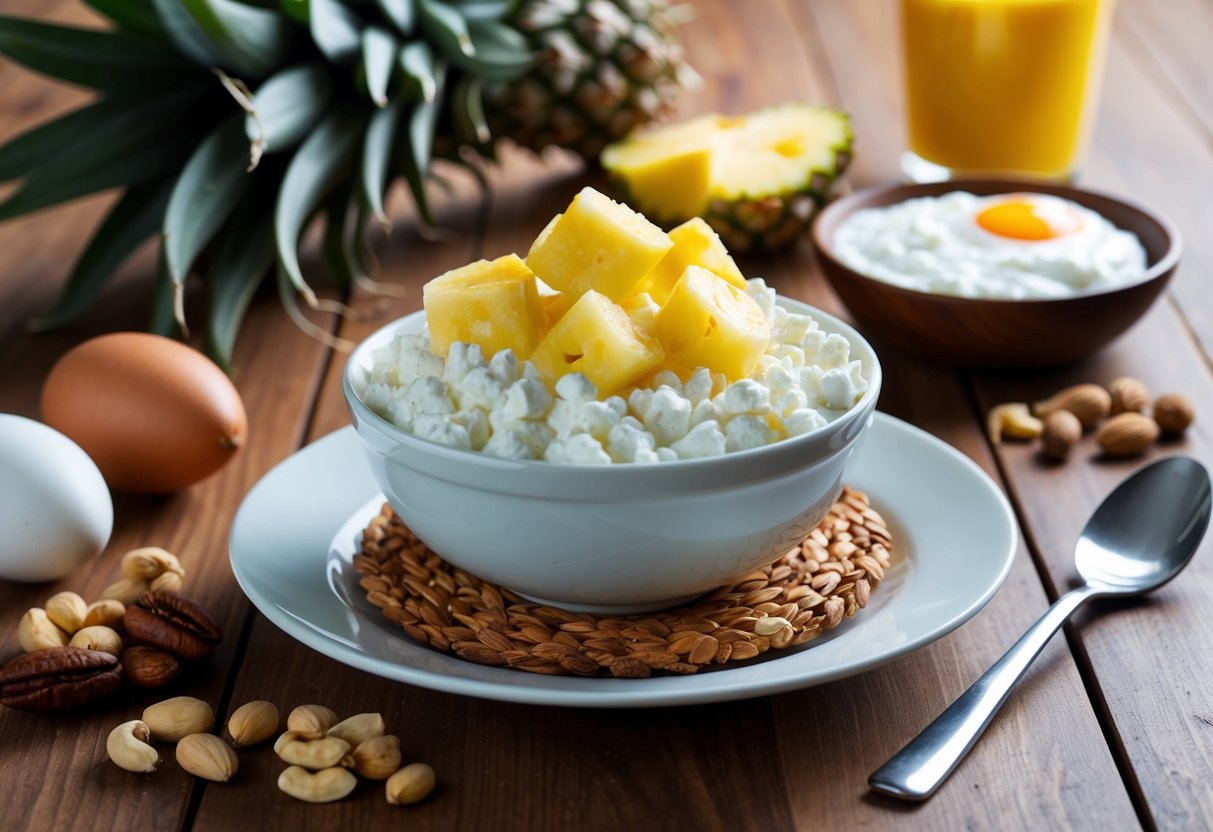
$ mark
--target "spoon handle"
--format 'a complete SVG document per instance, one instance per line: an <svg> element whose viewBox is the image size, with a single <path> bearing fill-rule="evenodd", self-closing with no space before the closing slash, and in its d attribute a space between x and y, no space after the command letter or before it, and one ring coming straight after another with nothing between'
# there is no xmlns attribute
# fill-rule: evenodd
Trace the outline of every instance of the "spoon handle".
<svg viewBox="0 0 1213 832"><path fill-rule="evenodd" d="M1057 630L1081 604L1098 593L1090 587L1081 587L1062 596L1016 643L1009 651L933 722L899 752L869 777L869 786L875 791L909 801L921 801L930 797L956 767L976 742L1010 694L1011 690Z"/></svg>

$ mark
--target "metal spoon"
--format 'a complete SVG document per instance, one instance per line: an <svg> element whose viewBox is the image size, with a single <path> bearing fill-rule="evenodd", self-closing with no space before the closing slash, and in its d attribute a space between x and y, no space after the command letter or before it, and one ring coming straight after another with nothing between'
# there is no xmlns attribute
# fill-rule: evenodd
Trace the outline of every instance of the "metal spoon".
<svg viewBox="0 0 1213 832"><path fill-rule="evenodd" d="M916 738L869 777L869 786L875 791L905 800L921 801L931 796L962 760L992 720L1026 669L1070 615L1090 598L1135 596L1157 589L1175 577L1190 562L1210 521L1211 496L1209 475L1201 464L1187 457L1170 457L1146 466L1120 484L1093 513L1077 543L1074 562L1085 583L1061 597L1006 654Z"/></svg>

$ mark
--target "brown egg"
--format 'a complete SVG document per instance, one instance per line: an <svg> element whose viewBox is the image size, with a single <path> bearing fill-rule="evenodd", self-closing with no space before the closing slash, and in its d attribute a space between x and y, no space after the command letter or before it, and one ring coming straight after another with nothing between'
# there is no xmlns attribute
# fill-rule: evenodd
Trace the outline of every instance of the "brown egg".
<svg viewBox="0 0 1213 832"><path fill-rule="evenodd" d="M232 458L247 439L247 417L237 389L220 368L201 353L175 340L147 333L123 332L93 338L72 349L54 365L43 387L41 404L43 421L74 440L94 460L111 489L149 493L173 492L207 477Z"/></svg>

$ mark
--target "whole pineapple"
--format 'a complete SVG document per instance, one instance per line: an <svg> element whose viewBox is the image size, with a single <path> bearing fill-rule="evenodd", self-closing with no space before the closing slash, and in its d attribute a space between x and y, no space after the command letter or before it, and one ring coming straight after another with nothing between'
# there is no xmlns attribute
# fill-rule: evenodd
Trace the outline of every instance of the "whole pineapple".
<svg viewBox="0 0 1213 832"><path fill-rule="evenodd" d="M697 84L698 77L683 60L683 51L676 35L676 17L663 0L531 0L509 21L525 36L537 59L532 72L510 83L496 85L486 92L493 111L489 122L497 134L508 135L518 143L535 150L554 145L573 149L588 158L596 158L605 146L669 112L682 89Z"/></svg>
<svg viewBox="0 0 1213 832"><path fill-rule="evenodd" d="M554 142L593 158L605 143L664 112L688 75L663 0L143 0L83 0L114 24L107 30L78 29L0 16L0 54L49 76L94 89L97 101L19 136L0 149L0 181L20 184L0 205L0 221L98 191L125 188L74 268L58 304L38 325L52 328L74 319L94 301L108 277L144 240L162 237L153 329L165 333L185 327L184 282L191 273L205 272L209 291L208 346L220 363L227 363L244 314L259 283L273 273L287 312L307 328L296 299L322 307L301 273L296 248L303 230L314 217L324 217L324 259L328 274L342 284L365 276L363 232L372 221L387 223L383 198L394 179L404 177L423 220L430 221L426 184L434 155L471 165L458 148L470 146L488 155L502 135L537 149Z"/></svg>

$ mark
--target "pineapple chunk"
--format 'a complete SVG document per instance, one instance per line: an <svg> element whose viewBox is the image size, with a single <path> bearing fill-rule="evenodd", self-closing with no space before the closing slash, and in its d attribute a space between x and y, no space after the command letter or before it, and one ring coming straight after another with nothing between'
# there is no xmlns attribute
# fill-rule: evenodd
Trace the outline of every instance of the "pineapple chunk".
<svg viewBox="0 0 1213 832"><path fill-rule="evenodd" d="M659 305L665 303L688 265L696 265L707 269L740 289L745 289L745 279L717 234L702 218L695 217L670 231L668 235L675 245L657 265L639 281L634 291L649 293Z"/></svg>
<svg viewBox="0 0 1213 832"><path fill-rule="evenodd" d="M597 388L601 397L607 396L645 374L663 359L663 351L657 340L634 326L624 310L597 291L591 290L584 293L547 335L531 355L531 361L546 377L555 380L570 372L582 372Z"/></svg>
<svg viewBox="0 0 1213 832"><path fill-rule="evenodd" d="M753 372L769 343L771 326L759 305L744 292L704 268L692 265L687 268L655 320L655 333L672 364L693 367L703 366L714 372L722 373L731 381L747 377Z"/></svg>
<svg viewBox="0 0 1213 832"><path fill-rule="evenodd" d="M537 239L528 254L526 264L544 282L575 300L588 290L598 291L613 302L622 299L637 281L660 261L673 244L666 234L638 213L587 186L578 194L565 212L553 220Z"/></svg>
<svg viewBox="0 0 1213 832"><path fill-rule="evenodd" d="M571 308L573 301L567 294L556 292L541 292L539 296L540 303L544 311L545 319L548 329L555 325L567 312Z"/></svg>
<svg viewBox="0 0 1213 832"><path fill-rule="evenodd" d="M454 341L479 344L486 358L505 348L510 348L520 360L528 358L548 329L543 305L539 298L535 276L518 255L510 254L490 262L481 260L431 279L423 288L423 299L434 352L444 356Z"/></svg>
<svg viewBox="0 0 1213 832"><path fill-rule="evenodd" d="M660 311L660 307L648 293L641 292L627 296L619 302L621 307L627 313L633 324L645 332L651 334L657 313Z"/></svg>

